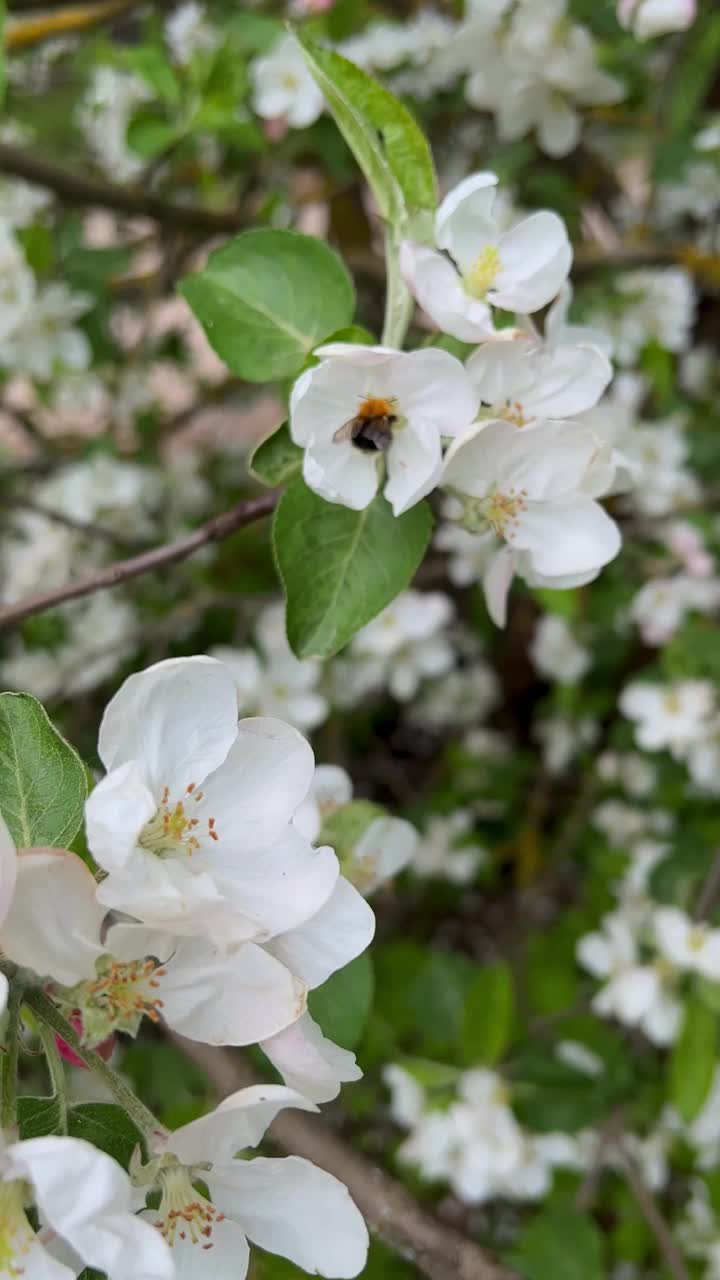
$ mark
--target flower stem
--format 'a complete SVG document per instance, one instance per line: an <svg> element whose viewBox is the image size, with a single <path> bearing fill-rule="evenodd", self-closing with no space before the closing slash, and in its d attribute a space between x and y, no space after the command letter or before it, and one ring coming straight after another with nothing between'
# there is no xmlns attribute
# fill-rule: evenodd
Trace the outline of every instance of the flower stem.
<svg viewBox="0 0 720 1280"><path fill-rule="evenodd" d="M41 1039L52 1090L54 1096L58 1103L59 1119L59 1132L64 1135L68 1133L67 1118L67 1095L65 1071L57 1044L55 1033L45 1022L38 1022L38 1032Z"/></svg>
<svg viewBox="0 0 720 1280"><path fill-rule="evenodd" d="M385 251L387 284L386 291L385 313L382 340L383 345L398 349L402 348L410 321L413 303L400 271L400 249L398 236L395 229L388 226L385 233Z"/></svg>
<svg viewBox="0 0 720 1280"><path fill-rule="evenodd" d="M6 1132L15 1129L17 1122L17 1079L20 1033L20 1016L24 993L21 985L11 985L8 1003L8 1016L4 1042L4 1051L0 1064L0 1127Z"/></svg>
<svg viewBox="0 0 720 1280"><path fill-rule="evenodd" d="M106 1063L100 1054L84 1045L75 1029L43 990L36 988L26 993L25 999L38 1018L61 1037L95 1075L102 1079L118 1103L146 1137L153 1139L165 1134L166 1130L148 1108L141 1102L113 1068Z"/></svg>

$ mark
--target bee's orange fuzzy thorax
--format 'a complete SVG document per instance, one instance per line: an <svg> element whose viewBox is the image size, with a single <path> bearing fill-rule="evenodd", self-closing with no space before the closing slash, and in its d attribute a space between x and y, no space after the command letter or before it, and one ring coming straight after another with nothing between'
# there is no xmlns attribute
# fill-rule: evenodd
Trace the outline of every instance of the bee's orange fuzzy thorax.
<svg viewBox="0 0 720 1280"><path fill-rule="evenodd" d="M371 419L380 418L393 415L395 411L393 400L382 398L368 397L361 404L358 410L357 417L363 419Z"/></svg>

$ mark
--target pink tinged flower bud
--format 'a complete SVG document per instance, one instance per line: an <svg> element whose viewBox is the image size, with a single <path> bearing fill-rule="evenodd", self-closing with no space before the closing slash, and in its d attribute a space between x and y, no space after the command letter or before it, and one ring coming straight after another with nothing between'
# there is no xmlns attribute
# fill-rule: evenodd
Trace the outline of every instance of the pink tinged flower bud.
<svg viewBox="0 0 720 1280"><path fill-rule="evenodd" d="M61 1057L72 1066L87 1070L86 1064L60 1035L55 1035L55 1041ZM111 1056L115 1045L115 1038L112 1034L95 1047L95 1051L107 1062ZM82 1038L83 1026L81 1015L77 1013L70 1016L69 1022Z"/></svg>

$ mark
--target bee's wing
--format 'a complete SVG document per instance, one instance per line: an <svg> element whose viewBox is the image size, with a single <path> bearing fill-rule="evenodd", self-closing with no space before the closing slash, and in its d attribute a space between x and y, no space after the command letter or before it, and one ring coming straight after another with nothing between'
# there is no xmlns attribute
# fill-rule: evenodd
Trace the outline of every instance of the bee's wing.
<svg viewBox="0 0 720 1280"><path fill-rule="evenodd" d="M333 436L333 442L343 442L352 440L353 436L353 432L356 422L356 418L352 418L339 427Z"/></svg>

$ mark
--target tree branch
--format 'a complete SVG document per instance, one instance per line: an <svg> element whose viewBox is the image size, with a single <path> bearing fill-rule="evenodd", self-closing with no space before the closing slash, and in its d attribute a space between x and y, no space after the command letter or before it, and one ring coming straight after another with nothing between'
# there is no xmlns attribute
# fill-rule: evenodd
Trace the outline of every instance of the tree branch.
<svg viewBox="0 0 720 1280"><path fill-rule="evenodd" d="M622 1167L629 1187L640 1211L647 1225L653 1234L660 1253L669 1271L675 1280L691 1280L682 1255L662 1214L652 1194L645 1184L640 1170L623 1144L618 1144L617 1148L622 1160Z"/></svg>
<svg viewBox="0 0 720 1280"><path fill-rule="evenodd" d="M516 1274L491 1258L478 1244L440 1222L419 1206L405 1188L329 1132L320 1119L298 1111L286 1110L276 1119L269 1132L270 1139L286 1153L304 1157L332 1174L345 1184L372 1231L393 1251L413 1263L428 1280L517 1280ZM210 1047L170 1032L170 1037L186 1056L205 1073L219 1096L224 1097L239 1089L259 1082L256 1074L232 1051Z"/></svg>
<svg viewBox="0 0 720 1280"><path fill-rule="evenodd" d="M150 192L137 188L127 187L67 171L48 160L14 145L2 142L0 146L0 172L47 188L69 205L84 207L106 207L129 216L148 217L164 225L207 234L225 234L242 228L245 221L238 210L214 210L168 202Z"/></svg>
<svg viewBox="0 0 720 1280"><path fill-rule="evenodd" d="M0 630L7 629L29 617L71 600L108 589L126 581L183 560L208 543L225 540L241 528L269 514L277 502L277 493L269 493L258 498L242 502L225 512L216 516L182 539L149 550L127 560L116 562L87 577L0 609Z"/></svg>

